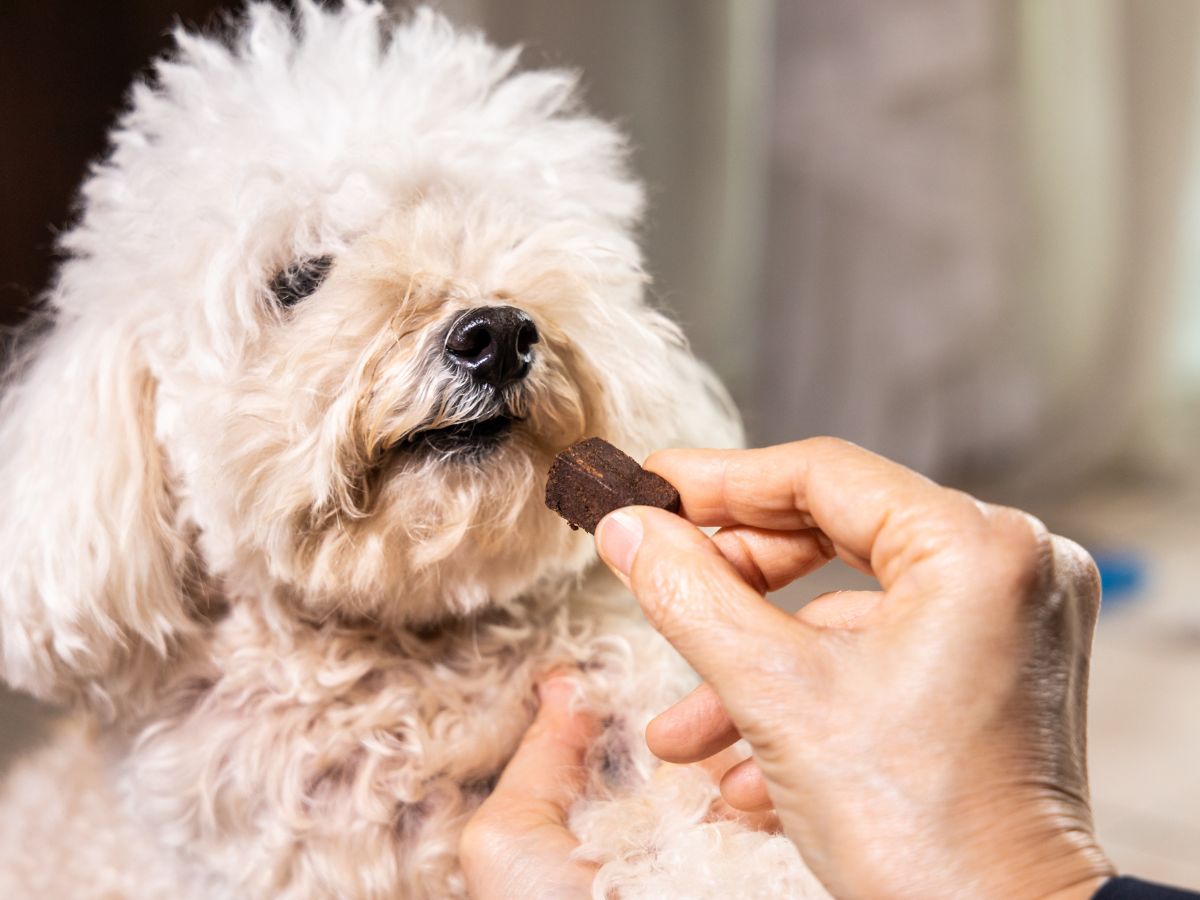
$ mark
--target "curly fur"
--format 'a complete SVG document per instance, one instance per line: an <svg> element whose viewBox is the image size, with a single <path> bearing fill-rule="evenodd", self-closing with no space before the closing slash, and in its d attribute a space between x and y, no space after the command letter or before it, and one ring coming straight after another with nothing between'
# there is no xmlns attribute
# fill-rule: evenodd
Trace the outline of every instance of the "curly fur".
<svg viewBox="0 0 1200 900"><path fill-rule="evenodd" d="M378 6L353 1L337 12L302 1L295 16L254 3L224 41L177 31L178 51L134 89L107 156L84 182L79 221L60 241L66 258L47 300L55 322L12 367L0 417L0 671L10 684L76 709L81 722L15 771L4 788L0 881L43 896L455 897L464 893L455 853L461 824L489 790L532 717L532 679L557 662L577 665L580 697L609 723L593 755L591 788L571 816L585 855L601 864L596 896L777 896L818 891L786 841L712 818L713 785L689 772L660 777L639 736L649 715L677 697L693 678L596 563L592 544L543 508L544 475L555 452L586 434L602 434L637 455L662 446L736 444L740 432L721 387L689 353L676 327L644 303L645 278L634 234L643 203L618 132L580 112L569 72L516 72L517 57L424 11L393 25ZM454 373L441 356L446 329L462 310L491 303L520 306L542 333L529 377L497 398ZM510 437L488 453L419 452L410 440L423 430L476 420L499 405L520 419ZM272 301L274 274L307 258L332 257L329 278L293 309Z"/></svg>

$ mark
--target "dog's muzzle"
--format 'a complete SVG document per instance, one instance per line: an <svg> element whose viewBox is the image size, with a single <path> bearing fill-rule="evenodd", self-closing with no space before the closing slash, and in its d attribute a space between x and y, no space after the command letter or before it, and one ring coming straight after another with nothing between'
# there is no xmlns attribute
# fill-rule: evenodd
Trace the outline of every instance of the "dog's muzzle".
<svg viewBox="0 0 1200 900"><path fill-rule="evenodd" d="M419 431L405 441L408 446L416 445L439 452L466 451L476 454L496 446L508 436L519 417L513 410L511 400L516 387L530 372L534 357L533 347L540 339L536 325L528 314L511 306L489 306L470 309L457 317L447 332L444 345L443 363L454 371L465 375L478 395L487 395L487 399L479 405L480 413L476 418L447 426Z"/></svg>

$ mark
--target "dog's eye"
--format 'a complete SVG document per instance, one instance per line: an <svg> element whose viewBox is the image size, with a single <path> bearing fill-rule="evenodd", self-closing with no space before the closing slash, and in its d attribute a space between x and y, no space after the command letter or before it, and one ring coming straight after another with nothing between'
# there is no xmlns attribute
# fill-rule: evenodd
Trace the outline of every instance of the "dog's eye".
<svg viewBox="0 0 1200 900"><path fill-rule="evenodd" d="M333 259L330 255L305 259L291 264L276 274L270 284L270 288L278 303L285 307L292 307L316 291L327 276L333 265Z"/></svg>

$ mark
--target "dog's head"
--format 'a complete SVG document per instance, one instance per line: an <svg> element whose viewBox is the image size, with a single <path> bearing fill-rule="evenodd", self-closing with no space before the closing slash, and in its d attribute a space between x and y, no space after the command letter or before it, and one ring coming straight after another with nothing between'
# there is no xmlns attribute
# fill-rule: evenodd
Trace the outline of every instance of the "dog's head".
<svg viewBox="0 0 1200 900"><path fill-rule="evenodd" d="M109 155L83 186L81 219L61 242L69 255L50 298L58 320L12 377L0 426L0 607L4 672L11 681L48 695L64 680L110 679L144 653L160 654L193 623L201 585L218 584L226 597L278 590L315 614L364 616L393 624L434 619L512 600L543 579L578 573L592 560L591 544L543 508L544 477L554 453L583 436L600 433L635 455L666 445L736 442L738 428L718 385L688 352L677 330L643 302L644 277L634 236L642 195L628 174L620 135L576 109L569 73L513 73L516 57L423 12L398 27L382 24L380 8L352 2L336 13L303 2L296 20L268 5L254 6L228 44L180 33L178 55L156 67L156 85L136 88Z"/></svg>

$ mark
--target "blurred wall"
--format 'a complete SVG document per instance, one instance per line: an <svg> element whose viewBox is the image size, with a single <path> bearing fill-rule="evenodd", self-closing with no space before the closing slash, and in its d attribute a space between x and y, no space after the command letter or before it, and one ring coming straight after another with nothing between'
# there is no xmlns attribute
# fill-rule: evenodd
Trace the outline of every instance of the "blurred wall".
<svg viewBox="0 0 1200 900"><path fill-rule="evenodd" d="M817 432L844 436L931 473L960 480L991 468L1027 440L1037 418L1037 401L1015 334L1026 304L1012 283L1019 266L1011 236L1020 205L1013 109L1013 10L1009 3L929 0L903 2L798 0L777 5L770 204L758 395L769 411L758 436L781 442Z"/></svg>
<svg viewBox="0 0 1200 900"><path fill-rule="evenodd" d="M1199 234L1187 225L1187 187L1200 172L1200 108L1200 5L1189 0L1023 0L1018 16L1025 185L1031 208L1024 227L1028 242L1017 287L1037 303L1022 340L1037 373L1036 388L1045 406L1034 449L1022 458L1026 478L1035 481L1069 480L1113 460L1141 469L1174 468L1200 449L1182 428L1189 404L1179 394L1183 372L1172 356L1173 339L1200 305L1200 294L1186 276L1186 260L1196 257Z"/></svg>

